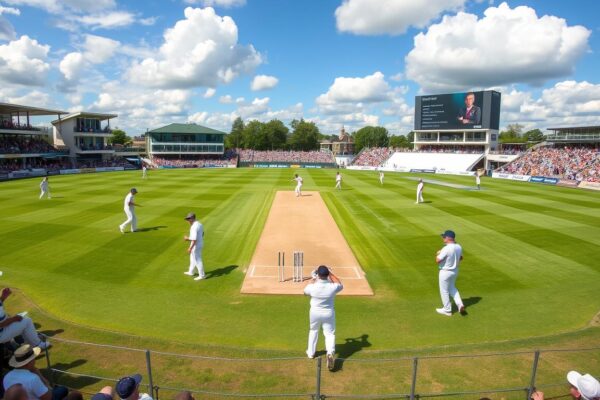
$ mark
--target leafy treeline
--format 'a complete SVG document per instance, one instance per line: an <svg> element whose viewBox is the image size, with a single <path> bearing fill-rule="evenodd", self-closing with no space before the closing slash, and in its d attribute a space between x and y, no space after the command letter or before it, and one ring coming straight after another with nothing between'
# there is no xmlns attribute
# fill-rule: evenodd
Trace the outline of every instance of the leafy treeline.
<svg viewBox="0 0 600 400"><path fill-rule="evenodd" d="M337 140L338 135L322 135L315 123L301 119L292 121L289 128L280 120L274 119L268 122L262 122L255 120L245 123L239 117L233 122L231 132L225 137L225 144L227 148L239 148L259 150L299 150L306 151L319 149L319 142L326 139ZM414 136L412 132L408 136L391 136L386 128L378 126L366 126L351 134L355 143L355 152L359 151L364 147L385 147L389 146L400 147L410 147Z"/></svg>
<svg viewBox="0 0 600 400"><path fill-rule="evenodd" d="M504 131L501 131L499 138L500 143L536 143L545 140L545 136L539 129L535 129L524 132L523 131L524 126L519 124L509 124Z"/></svg>

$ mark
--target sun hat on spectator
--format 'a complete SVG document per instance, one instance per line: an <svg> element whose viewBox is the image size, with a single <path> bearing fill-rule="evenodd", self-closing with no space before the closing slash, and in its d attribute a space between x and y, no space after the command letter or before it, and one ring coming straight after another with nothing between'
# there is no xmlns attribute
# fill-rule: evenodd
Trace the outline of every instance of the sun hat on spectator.
<svg viewBox="0 0 600 400"><path fill-rule="evenodd" d="M570 371L567 375L568 382L576 388L582 396L584 400L592 400L600 396L600 382L593 377L589 374L583 375L576 371Z"/></svg>
<svg viewBox="0 0 600 400"><path fill-rule="evenodd" d="M41 349L38 347L33 347L27 344L21 346L15 351L13 355L9 361L9 366L15 368L19 368L27 364L34 359L41 353Z"/></svg>

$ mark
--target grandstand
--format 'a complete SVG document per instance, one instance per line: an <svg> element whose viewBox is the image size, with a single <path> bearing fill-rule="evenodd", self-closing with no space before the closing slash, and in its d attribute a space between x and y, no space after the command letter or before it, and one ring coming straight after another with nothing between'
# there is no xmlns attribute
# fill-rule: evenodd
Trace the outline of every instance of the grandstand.
<svg viewBox="0 0 600 400"><path fill-rule="evenodd" d="M115 152L114 148L108 144L107 140L112 136L112 131L110 127L110 120L118 117L114 114L108 114L85 112L78 112L67 115L63 118L60 117L56 120L52 121L53 129L53 139L55 145L67 147L72 158L78 161L87 160L93 160L97 161L110 159L114 156ZM105 125L101 124L106 121Z"/></svg>
<svg viewBox="0 0 600 400"><path fill-rule="evenodd" d="M600 182L600 126L549 128L553 133L547 137L546 141L530 150L510 163L499 168L496 172L521 176L551 178L564 181L595 183Z"/></svg>
<svg viewBox="0 0 600 400"><path fill-rule="evenodd" d="M297 166L302 166L307 168L336 167L336 162L332 153L328 151L304 151L282 150L263 150L265 151L246 149L236 149L240 156L240 166L256 167L260 168L267 167L280 167L278 168Z"/></svg>
<svg viewBox="0 0 600 400"><path fill-rule="evenodd" d="M41 174L41 168L47 165L57 165L66 163L65 159L68 154L67 149L56 148L50 144L49 128L42 125L33 125L30 117L59 116L67 113L63 111L6 103L0 103L0 173L4 179L10 174L21 176L27 176Z"/></svg>

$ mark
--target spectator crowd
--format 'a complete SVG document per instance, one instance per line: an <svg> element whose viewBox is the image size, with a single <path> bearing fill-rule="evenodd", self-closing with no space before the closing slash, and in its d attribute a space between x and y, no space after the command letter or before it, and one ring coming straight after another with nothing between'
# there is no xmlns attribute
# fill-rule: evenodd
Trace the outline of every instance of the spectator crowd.
<svg viewBox="0 0 600 400"><path fill-rule="evenodd" d="M60 152L45 140L35 137L23 137L23 138L14 136L2 135L0 138L0 154L24 154L47 153L55 153Z"/></svg>
<svg viewBox="0 0 600 400"><path fill-rule="evenodd" d="M375 167L381 166L394 152L388 148L382 147L375 147L373 148L366 148L361 151L357 157L353 160L352 165L356 166Z"/></svg>
<svg viewBox="0 0 600 400"><path fill-rule="evenodd" d="M325 164L336 163L332 153L323 151L315 151L271 150L263 151L247 149L238 149L237 151L240 156L240 162L274 162L297 163L327 163Z"/></svg>
<svg viewBox="0 0 600 400"><path fill-rule="evenodd" d="M200 156L184 158L179 158L153 157L152 161L155 166L159 167L182 168L193 168L216 167L226 167L231 165L236 166L238 157L236 152L233 150L227 150L222 157L212 155L208 156Z"/></svg>
<svg viewBox="0 0 600 400"><path fill-rule="evenodd" d="M580 146L567 146L563 147L541 147L533 149L514 161L500 168L499 172L523 175L553 177L570 180L598 182L600 179L600 149L596 147Z"/></svg>
<svg viewBox="0 0 600 400"><path fill-rule="evenodd" d="M41 129L31 125L22 123L15 122L11 119L4 119L0 120L0 129L24 130L37 131Z"/></svg>

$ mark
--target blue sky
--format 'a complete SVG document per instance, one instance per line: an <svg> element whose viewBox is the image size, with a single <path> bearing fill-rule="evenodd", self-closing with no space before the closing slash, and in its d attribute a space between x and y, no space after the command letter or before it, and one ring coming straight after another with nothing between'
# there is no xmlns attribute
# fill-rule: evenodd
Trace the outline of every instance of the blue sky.
<svg viewBox="0 0 600 400"><path fill-rule="evenodd" d="M600 123L600 85L597 72L600 25L600 2L593 0L540 0L520 1L446 0L127 0L0 0L0 101L77 111L82 110L117 113L120 117L112 123L134 135L172 122L193 122L228 131L235 117L258 120L303 118L315 121L324 133L335 133L344 125L348 131L375 124L386 126L392 134L405 134L413 127L414 95L491 88L503 92L501 126L516 122L532 128Z"/></svg>

